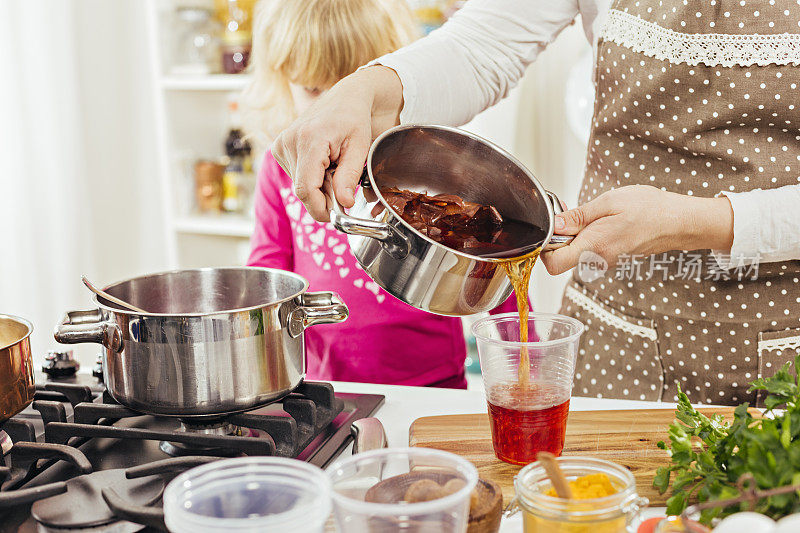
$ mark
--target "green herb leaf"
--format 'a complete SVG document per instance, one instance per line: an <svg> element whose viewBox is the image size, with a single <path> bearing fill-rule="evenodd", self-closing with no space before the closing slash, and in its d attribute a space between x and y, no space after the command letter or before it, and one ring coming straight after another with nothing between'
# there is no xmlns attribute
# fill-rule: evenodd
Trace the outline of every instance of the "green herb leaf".
<svg viewBox="0 0 800 533"><path fill-rule="evenodd" d="M669 467L664 466L658 468L655 476L653 482L653 486L658 489L661 494L665 493L668 489L671 475L671 471Z"/></svg>
<svg viewBox="0 0 800 533"><path fill-rule="evenodd" d="M781 434L780 441L783 447L788 450L791 444L791 417L784 417L782 427L783 425Z"/></svg>
<svg viewBox="0 0 800 533"><path fill-rule="evenodd" d="M735 409L733 422L729 424L719 415L708 417L697 411L691 404L687 395L679 390L675 420L668 429L669 442L661 442L657 445L670 453L670 465L658 469L652 484L663 494L672 482L672 496L667 500L668 514L680 514L688 504L690 497L702 502L734 497L739 494L737 482L743 474L752 474L758 488L764 490L786 485L800 483L800 379L797 374L800 367L800 350L793 364L787 363L771 377L758 379L752 382L749 391L765 391L764 404L770 416L755 418L748 412L749 404L743 403ZM753 509L776 519L800 510L800 491L793 493L770 497L756 503ZM715 517L723 517L739 510L743 506L735 505L725 508L713 508L702 512L700 520L707 525Z"/></svg>
<svg viewBox="0 0 800 533"><path fill-rule="evenodd" d="M687 506L688 496L686 492L680 491L682 492L675 492L667 501L666 515L676 516L680 515Z"/></svg>

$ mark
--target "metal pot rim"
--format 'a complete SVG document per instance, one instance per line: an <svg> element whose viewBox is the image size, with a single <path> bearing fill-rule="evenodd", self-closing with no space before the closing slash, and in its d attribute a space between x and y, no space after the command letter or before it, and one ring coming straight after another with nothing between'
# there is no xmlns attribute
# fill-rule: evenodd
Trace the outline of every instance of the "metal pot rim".
<svg viewBox="0 0 800 533"><path fill-rule="evenodd" d="M410 231L416 236L441 249L472 260L491 263L503 263L515 258L493 258L476 256L447 247L420 233L404 220L384 199L374 179L372 169L372 160L375 150L383 139L399 131L416 128L434 129L448 131L474 139L486 145L493 150L499 153L517 166L531 181L542 197L549 216L550 224L547 235L541 244L542 248L550 241L554 233L554 226L553 221L555 215L551 203L548 199L547 192L535 176L517 159L507 151L494 143L476 134L454 127L440 125L418 124L403 124L386 130L374 140L370 147L366 162L367 175L374 193L387 210L402 223L404 227Z"/></svg>
<svg viewBox="0 0 800 533"><path fill-rule="evenodd" d="M308 290L309 284L308 280L296 273L273 268L252 266L231 266L229 267L208 267L189 269L177 269L164 271L133 277L105 286L102 290L124 283L138 279L156 276L160 276L182 272L198 272L223 269L255 270L278 273L302 281L304 288L294 294L282 299L242 308L194 313L138 313L134 311L102 304L96 295L91 299L102 309L117 314L136 316L169 317L173 318L202 317L221 315L258 310L268 306L276 305L293 300Z"/></svg>
<svg viewBox="0 0 800 533"><path fill-rule="evenodd" d="M12 346L30 337L32 333L34 328L32 323L28 320L18 316L7 314L0 314L0 319L8 319L19 323L27 328L27 333L20 338L8 344L4 345L0 345L0 350L3 350Z"/></svg>

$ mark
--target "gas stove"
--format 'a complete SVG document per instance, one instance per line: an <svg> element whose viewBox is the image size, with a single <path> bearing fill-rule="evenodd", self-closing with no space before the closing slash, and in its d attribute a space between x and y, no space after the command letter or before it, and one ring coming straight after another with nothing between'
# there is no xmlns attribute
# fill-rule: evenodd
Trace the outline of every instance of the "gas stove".
<svg viewBox="0 0 800 533"><path fill-rule="evenodd" d="M211 421L198 421L148 415L127 409L112 400L97 376L68 373L57 377L37 376L37 389L34 403L2 426L8 438L0 438L5 466L0 463L0 533L50 531L86 533L156 531L161 527L157 511L164 486L174 477L188 468L224 457L262 455L292 457L324 467L345 449L352 438L352 423L374 413L383 402L384 396L335 392L330 384L306 381L283 400L254 410Z"/></svg>

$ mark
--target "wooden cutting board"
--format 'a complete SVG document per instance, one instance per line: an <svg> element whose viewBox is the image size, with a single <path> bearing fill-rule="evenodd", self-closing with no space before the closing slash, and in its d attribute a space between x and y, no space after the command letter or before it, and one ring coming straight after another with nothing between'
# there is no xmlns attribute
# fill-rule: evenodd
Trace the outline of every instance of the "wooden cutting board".
<svg viewBox="0 0 800 533"><path fill-rule="evenodd" d="M651 485L657 468L669 462L667 452L658 448L656 443L662 440L668 441L668 427L674 418L674 409L653 409L649 410L583 411L569 412L564 455L580 455L609 460L626 466L633 472L637 485L638 495L649 498L651 506L664 506L669 493L661 495ZM521 468L498 460L493 452L488 414L469 414L426 417L415 420L410 429L410 445L445 450L462 456L475 464L481 477L498 483L503 491L504 505L514 496L513 477ZM708 415L719 413L729 419L733 418L733 408L709 408L699 410Z"/></svg>

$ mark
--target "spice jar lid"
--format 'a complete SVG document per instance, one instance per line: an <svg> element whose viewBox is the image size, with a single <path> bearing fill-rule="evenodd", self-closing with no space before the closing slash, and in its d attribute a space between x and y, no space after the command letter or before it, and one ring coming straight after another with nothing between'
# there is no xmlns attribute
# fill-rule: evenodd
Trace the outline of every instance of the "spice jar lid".
<svg viewBox="0 0 800 533"><path fill-rule="evenodd" d="M611 495L598 498L572 500L546 495L552 485L544 468L538 461L527 465L514 478L517 505L525 511L551 520L570 522L604 520L635 513L648 504L648 499L638 497L634 478L631 472L623 466L612 462L588 457L571 456L557 458L560 467L569 481L592 474L605 474L618 492Z"/></svg>

